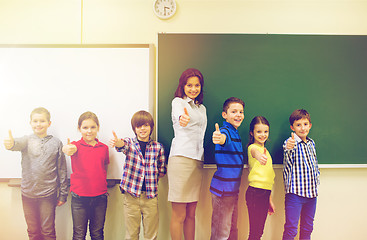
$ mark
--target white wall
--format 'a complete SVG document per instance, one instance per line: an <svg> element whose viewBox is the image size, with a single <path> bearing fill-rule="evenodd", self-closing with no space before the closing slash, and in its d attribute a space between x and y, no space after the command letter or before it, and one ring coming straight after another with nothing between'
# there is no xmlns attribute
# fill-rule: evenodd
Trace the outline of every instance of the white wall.
<svg viewBox="0 0 367 240"><path fill-rule="evenodd" d="M163 21L155 17L152 10L153 0L90 0L86 1L68 0L0 0L0 44L103 44L116 43L121 44L152 43L157 45L157 32L182 32L241 33L276 33L367 34L367 1L357 0L320 0L316 1L300 0L279 1L275 0L256 0L251 1L239 0L177 0L177 14L171 19ZM337 240L351 239L356 240L365 239L364 224L367 211L364 206L367 195L367 169L321 169L321 183L317 209L313 239L318 240L330 239ZM0 239L26 239L26 228L22 211L19 188L9 188L6 183L0 183L0 211ZM281 238L284 220L284 195L280 169L276 169L276 180L273 192L277 213L268 219L263 239L277 240ZM109 189L110 199L108 207L106 227L106 240L123 239L122 199L117 187ZM210 234L211 200L208 188L215 169L206 169L201 200L198 205L196 235L198 240L208 239ZM160 183L160 228L159 239L169 239L169 227L170 206L167 202L167 180L165 176ZM57 210L57 232L59 239L70 239L71 233L70 201ZM248 226L246 206L244 200L244 192L247 187L247 169L243 175L243 184L240 201L240 209L239 225L241 239L247 239ZM0 136L1 141L5 136Z"/></svg>

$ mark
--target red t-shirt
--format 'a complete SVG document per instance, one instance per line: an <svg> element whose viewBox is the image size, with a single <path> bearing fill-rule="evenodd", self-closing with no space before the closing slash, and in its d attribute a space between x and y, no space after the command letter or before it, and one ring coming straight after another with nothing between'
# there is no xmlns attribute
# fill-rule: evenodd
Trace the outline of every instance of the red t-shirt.
<svg viewBox="0 0 367 240"><path fill-rule="evenodd" d="M70 183L71 185L70 190L80 196L85 196L89 197L98 196L107 193L107 166L109 163L109 153L108 146L100 142L96 139L97 143L94 147L88 144L82 139L81 140L72 142L77 148L77 152L71 156L71 161L72 173L70 179Z"/></svg>

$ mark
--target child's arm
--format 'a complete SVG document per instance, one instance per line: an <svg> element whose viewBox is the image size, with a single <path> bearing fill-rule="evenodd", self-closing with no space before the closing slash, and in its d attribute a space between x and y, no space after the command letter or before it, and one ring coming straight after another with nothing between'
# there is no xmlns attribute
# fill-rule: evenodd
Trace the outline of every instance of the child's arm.
<svg viewBox="0 0 367 240"><path fill-rule="evenodd" d="M254 148L253 149L252 147L251 152L252 157L259 161L261 165L266 165L268 157L266 155L266 148L264 148L264 153L262 153L258 150Z"/></svg>
<svg viewBox="0 0 367 240"><path fill-rule="evenodd" d="M9 130L8 134L9 132L9 134L8 138L4 139L4 145L7 150L9 150L13 148L14 146L14 138L13 138L11 130Z"/></svg>
<svg viewBox="0 0 367 240"><path fill-rule="evenodd" d="M292 136L290 139L289 137L286 143L286 149L289 150L293 149L295 146L296 141L295 141L294 137L294 133L292 131Z"/></svg>
<svg viewBox="0 0 367 240"><path fill-rule="evenodd" d="M112 131L114 138L112 138L109 142L110 147L112 148L117 147L115 148L120 148L124 147L125 143L125 141L121 139L119 139L114 131Z"/></svg>
<svg viewBox="0 0 367 240"><path fill-rule="evenodd" d="M167 171L165 162L166 160L164 150L164 148L162 144L161 146L158 157L158 168L159 174L158 178L160 178L164 176L165 176L165 175Z"/></svg>
<svg viewBox="0 0 367 240"><path fill-rule="evenodd" d="M269 201L269 205L268 214L271 215L275 213L275 206L272 200L272 196L270 194Z"/></svg>
<svg viewBox="0 0 367 240"><path fill-rule="evenodd" d="M213 133L212 140L214 144L218 144L223 145L226 141L226 136L225 134L221 134L218 123L216 123L215 126L216 130Z"/></svg>
<svg viewBox="0 0 367 240"><path fill-rule="evenodd" d="M66 155L70 156L74 155L74 154L77 150L77 149L76 145L70 143L70 139L68 137L68 141L66 146L65 144L62 149L62 150Z"/></svg>
<svg viewBox="0 0 367 240"><path fill-rule="evenodd" d="M68 193L67 176L67 168L66 163L65 156L62 150L62 144L60 141L60 144L57 162L57 166L59 185L59 194L57 206L60 206L64 204L67 200Z"/></svg>

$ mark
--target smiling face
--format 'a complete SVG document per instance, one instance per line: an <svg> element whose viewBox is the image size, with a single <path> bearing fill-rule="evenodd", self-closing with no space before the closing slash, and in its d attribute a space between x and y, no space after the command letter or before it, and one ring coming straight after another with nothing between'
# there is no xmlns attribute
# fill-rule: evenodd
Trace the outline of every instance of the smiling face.
<svg viewBox="0 0 367 240"><path fill-rule="evenodd" d="M291 130L295 132L297 136L301 138L305 143L307 139L307 135L308 135L310 130L312 126L312 125L308 119L306 118L302 118L293 122L293 125L290 126Z"/></svg>
<svg viewBox="0 0 367 240"><path fill-rule="evenodd" d="M96 139L99 128L97 124L94 120L90 119L86 119L84 120L83 120L79 129L80 132L84 141L88 144L93 145L96 143Z"/></svg>
<svg viewBox="0 0 367 240"><path fill-rule="evenodd" d="M145 142L148 142L151 132L151 128L149 124L147 123L145 124L135 128L135 132L138 140Z"/></svg>
<svg viewBox="0 0 367 240"><path fill-rule="evenodd" d="M256 143L262 146L264 146L264 145L267 140L269 136L269 126L261 123L255 125L254 130L252 133L252 134L254 138L254 143Z"/></svg>
<svg viewBox="0 0 367 240"><path fill-rule="evenodd" d="M47 136L47 130L50 125L51 125L51 121L49 121L46 115L42 113L35 113L31 115L31 120L30 124L35 135L36 135L42 138L46 136Z"/></svg>
<svg viewBox="0 0 367 240"><path fill-rule="evenodd" d="M192 77L188 78L185 86L184 87L184 92L187 97L194 100L197 98L201 91L201 86L199 78L195 76Z"/></svg>
<svg viewBox="0 0 367 240"><path fill-rule="evenodd" d="M226 112L222 112L222 117L229 123L234 127L237 129L241 124L244 118L244 109L242 104L235 102L230 104Z"/></svg>

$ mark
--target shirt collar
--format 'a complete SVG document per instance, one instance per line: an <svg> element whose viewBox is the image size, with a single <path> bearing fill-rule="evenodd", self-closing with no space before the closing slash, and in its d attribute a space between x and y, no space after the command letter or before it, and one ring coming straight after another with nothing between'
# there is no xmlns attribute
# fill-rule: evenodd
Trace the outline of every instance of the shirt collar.
<svg viewBox="0 0 367 240"><path fill-rule="evenodd" d="M138 137L134 137L133 140L135 143L139 143L138 139L136 138ZM147 143L148 144L153 140L149 137L149 139Z"/></svg>
<svg viewBox="0 0 367 240"><path fill-rule="evenodd" d="M193 99L189 98L186 96L182 99L185 101L190 104L191 102L194 106L195 105L195 101Z"/></svg>
<svg viewBox="0 0 367 240"><path fill-rule="evenodd" d="M54 136L51 135L48 135L43 138L40 137L35 134L32 134L34 138L41 139L41 140L44 139L50 139Z"/></svg>
<svg viewBox="0 0 367 240"><path fill-rule="evenodd" d="M223 124L223 126L226 126L234 131L238 132L236 131L239 131L231 124L226 121L224 121Z"/></svg>
<svg viewBox="0 0 367 240"><path fill-rule="evenodd" d="M92 145L86 143L82 137L80 141L81 145L93 147L95 147L99 146L101 144L97 138L95 138L96 142L97 142L96 145L92 146Z"/></svg>
<svg viewBox="0 0 367 240"><path fill-rule="evenodd" d="M294 137L297 144L303 142L307 144L310 140L310 139L307 135L306 139L306 142L303 141L298 135L294 133Z"/></svg>

